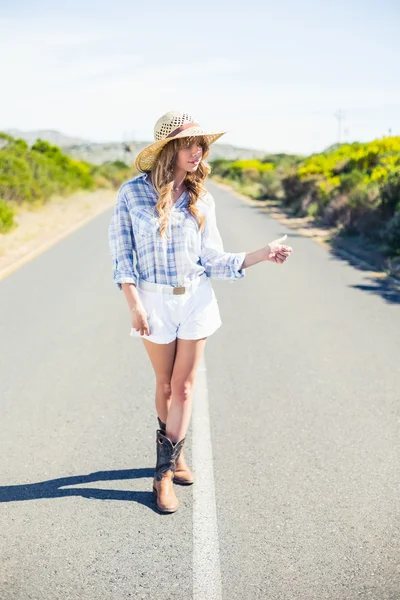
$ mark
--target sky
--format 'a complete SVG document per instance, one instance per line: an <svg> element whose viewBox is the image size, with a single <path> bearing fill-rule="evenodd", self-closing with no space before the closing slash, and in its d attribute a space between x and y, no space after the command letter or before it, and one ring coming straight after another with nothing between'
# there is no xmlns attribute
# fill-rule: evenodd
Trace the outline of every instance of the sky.
<svg viewBox="0 0 400 600"><path fill-rule="evenodd" d="M92 141L152 140L154 124L161 115L172 109L188 112L207 131L227 131L220 142L272 152L312 153L320 151L338 141L367 141L390 134L400 136L400 85L399 68L400 46L400 3L396 0L308 1L282 0L278 1L206 0L202 2L121 0L68 2L0 0L0 130L15 128L23 130L51 129Z"/></svg>

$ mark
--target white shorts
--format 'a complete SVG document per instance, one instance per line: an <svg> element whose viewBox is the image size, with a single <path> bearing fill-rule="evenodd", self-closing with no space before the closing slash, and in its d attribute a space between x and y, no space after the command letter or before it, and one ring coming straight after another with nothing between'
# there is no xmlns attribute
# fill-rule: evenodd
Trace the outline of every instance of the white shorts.
<svg viewBox="0 0 400 600"><path fill-rule="evenodd" d="M168 344L177 338L190 340L194 340L210 336L222 325L217 299L209 277L203 273L198 279L193 286L183 294L177 295L162 292L162 285L153 290L144 289L140 287L140 281L136 289L147 314L150 335L142 335L135 329L131 328L130 336L147 339L158 344Z"/></svg>

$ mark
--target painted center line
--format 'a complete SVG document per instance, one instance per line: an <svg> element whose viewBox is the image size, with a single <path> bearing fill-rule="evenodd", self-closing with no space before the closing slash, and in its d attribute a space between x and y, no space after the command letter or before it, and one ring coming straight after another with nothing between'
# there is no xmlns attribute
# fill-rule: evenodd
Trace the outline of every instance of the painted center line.
<svg viewBox="0 0 400 600"><path fill-rule="evenodd" d="M193 488L193 600L222 600L222 588L220 564L217 517L213 465L206 368L204 358L198 368L194 389L192 415L192 454L193 470L196 478Z"/></svg>

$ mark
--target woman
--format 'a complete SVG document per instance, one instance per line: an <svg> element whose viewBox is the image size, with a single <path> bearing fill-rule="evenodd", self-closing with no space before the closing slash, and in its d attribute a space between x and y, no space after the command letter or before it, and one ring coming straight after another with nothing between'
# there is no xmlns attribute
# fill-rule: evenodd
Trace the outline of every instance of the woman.
<svg viewBox="0 0 400 600"><path fill-rule="evenodd" d="M193 475L184 458L183 449L191 414L192 390L196 372L206 341L221 325L218 304L209 278L236 280L245 277L244 269L262 261L271 261L280 264L286 261L293 249L282 244L286 236L254 252L229 253L224 251L222 241L217 227L213 197L202 187L211 168L204 162L209 152L209 146L226 132L206 133L187 112L169 111L158 120L154 129L155 141L138 154L135 164L141 174L121 186L109 228L109 241L113 264L113 280L124 293L132 318L131 336L142 339L155 372L156 386L155 404L160 427L157 431L157 460L153 482L153 490L160 512L175 512L179 505L172 483L193 484Z"/></svg>

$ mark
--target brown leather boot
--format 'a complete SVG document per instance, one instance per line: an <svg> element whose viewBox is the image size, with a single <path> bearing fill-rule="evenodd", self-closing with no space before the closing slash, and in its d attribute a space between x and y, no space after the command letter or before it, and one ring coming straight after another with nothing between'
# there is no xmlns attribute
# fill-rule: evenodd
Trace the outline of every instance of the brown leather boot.
<svg viewBox="0 0 400 600"><path fill-rule="evenodd" d="M176 511L179 506L179 502L175 494L173 483L173 479L176 466L176 462L186 438L184 438L178 442L174 443L168 438L164 434L161 430L157 430L157 461L153 483L153 492L156 498L157 509L164 513L171 513Z"/></svg>
<svg viewBox="0 0 400 600"><path fill-rule="evenodd" d="M194 483L194 477L192 472L186 462L182 448L180 454L176 463L176 467L175 474L173 480L174 483L182 485L190 485ZM166 424L162 422L160 418L157 417L161 431L165 434L166 430Z"/></svg>

